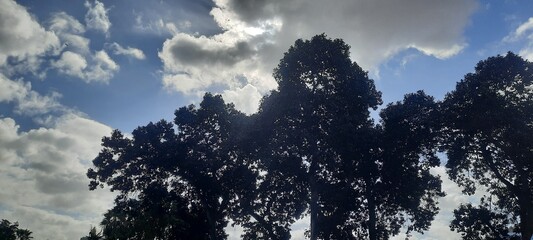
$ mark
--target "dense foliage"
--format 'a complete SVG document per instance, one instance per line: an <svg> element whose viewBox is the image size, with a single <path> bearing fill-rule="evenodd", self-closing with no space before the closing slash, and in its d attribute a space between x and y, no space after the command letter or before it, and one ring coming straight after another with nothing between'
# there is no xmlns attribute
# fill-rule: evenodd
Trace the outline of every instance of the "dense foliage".
<svg viewBox="0 0 533 240"><path fill-rule="evenodd" d="M473 194L476 190L476 185L481 185L487 189L486 198L493 209L481 208L492 212L498 216L506 216L508 224L497 224L505 229L494 232L506 231L520 233L522 238L529 240L533 234L533 64L512 53L508 53L504 56L491 57L478 63L474 72L466 75L464 79L459 82L455 90L448 94L442 104L442 120L444 128L444 145L448 155L447 165L449 177L463 187L466 194ZM468 225L456 229L470 228ZM465 224L469 221L459 221ZM472 213L470 217L476 217ZM465 208L459 209L464 212Z"/></svg>
<svg viewBox="0 0 533 240"><path fill-rule="evenodd" d="M0 239L5 240L29 240L34 238L31 236L32 232L26 229L19 228L19 226L18 222L11 223L11 222L5 219L2 219L0 223Z"/></svg>
<svg viewBox="0 0 533 240"><path fill-rule="evenodd" d="M529 239L533 231L532 172L533 116L533 65L511 53L481 61L473 74L468 74L441 103L421 91L406 95L403 100L386 105L380 112L380 121L375 123L369 113L382 104L381 95L365 71L350 59L349 46L339 39L332 40L322 34L307 40L297 40L284 55L273 74L279 87L263 98L258 113L248 116L236 110L232 104L226 104L220 95L206 94L198 107L192 105L177 109L173 124L164 120L139 127L128 137L116 130L102 141L103 148L86 175L91 179L90 190L107 185L118 194L114 207L107 212L102 223L102 234L105 239L227 239L224 228L231 222L244 228L243 239L291 239L290 227L297 220L306 216L310 217L309 239L387 239L404 231L408 234L427 231L438 210L438 199L443 196L440 177L430 171L441 164L436 151L441 148L448 153L447 167L449 176L472 195L477 183L489 190L479 205L463 204L454 213L455 218L450 227L463 234L464 239Z"/></svg>

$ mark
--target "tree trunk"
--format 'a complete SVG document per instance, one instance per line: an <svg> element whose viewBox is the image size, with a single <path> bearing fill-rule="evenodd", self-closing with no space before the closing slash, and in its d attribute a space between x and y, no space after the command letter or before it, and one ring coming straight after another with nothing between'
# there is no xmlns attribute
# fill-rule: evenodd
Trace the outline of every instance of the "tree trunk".
<svg viewBox="0 0 533 240"><path fill-rule="evenodd" d="M375 200L372 192L373 186L372 181L370 177L369 176L366 180L366 195L368 203L368 212L369 216L368 227L369 239L372 240L377 240L376 221L376 211Z"/></svg>
<svg viewBox="0 0 533 240"><path fill-rule="evenodd" d="M205 212L209 227L209 236L211 240L218 240L217 234L216 231L216 222L213 218L209 205L205 199L206 198L201 197L201 202Z"/></svg>
<svg viewBox="0 0 533 240"><path fill-rule="evenodd" d="M315 177L317 168L317 164L315 159L311 164L309 172L310 195L310 240L317 240L318 238L318 213L319 209L318 204L318 198L317 185Z"/></svg>
<svg viewBox="0 0 533 240"><path fill-rule="evenodd" d="M533 204L530 197L521 197L523 198L519 198L520 206L520 221L521 219L520 225L522 240L529 240L532 238L533 234Z"/></svg>

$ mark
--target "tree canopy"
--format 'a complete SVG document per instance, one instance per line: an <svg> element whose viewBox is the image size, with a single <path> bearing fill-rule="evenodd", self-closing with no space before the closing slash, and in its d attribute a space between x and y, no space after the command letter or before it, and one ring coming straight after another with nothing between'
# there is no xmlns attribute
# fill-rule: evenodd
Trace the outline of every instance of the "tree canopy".
<svg viewBox="0 0 533 240"><path fill-rule="evenodd" d="M9 220L3 219L0 222L0 239L5 240L29 240L34 238L31 236L32 232L26 229L19 228L19 226L18 222L11 223Z"/></svg>
<svg viewBox="0 0 533 240"><path fill-rule="evenodd" d="M173 123L164 120L138 127L129 137L117 130L102 140L102 149L86 175L91 179L90 189L107 186L118 193L114 207L106 213L102 222L102 234L105 239L227 239L225 228L231 223L244 227L243 239L291 239L291 224L303 217L309 216L310 226L306 236L312 239L387 239L404 231L408 237L414 232L422 233L428 229L439 210L438 199L443 196L440 178L430 170L440 165L438 150L446 151L448 158L446 164L448 176L463 188L466 194L472 194L481 186L488 191L478 204L462 204L454 213L451 229L460 232L464 239L529 239L533 233L533 198L531 153L533 148L533 65L512 53L483 60L440 103L422 91L405 95L403 100L388 104L381 109L378 123L369 115L382 104L381 95L366 72L350 59L350 47L340 39L330 39L323 33L308 40L297 40L284 55L273 75L279 86L264 97L256 114L246 115L235 109L234 105L225 103L221 96L206 93L198 106L192 105L178 108Z"/></svg>
<svg viewBox="0 0 533 240"><path fill-rule="evenodd" d="M495 224L490 221L491 225L506 228L495 230L488 228L484 230L492 235L505 231L512 233L520 233L522 239L530 239L533 234L533 124L533 64L510 52L503 56L491 57L478 63L473 73L469 73L457 85L455 90L448 94L442 104L442 119L444 130L444 146L447 151L448 161L446 165L450 178L463 187L466 194L473 194L479 186L483 186L487 191L484 203L478 208L467 206L460 207L459 212L470 212L471 218L483 213L506 218L506 224ZM460 231L470 226L457 227L458 224L468 224L461 213L452 226Z"/></svg>
<svg viewBox="0 0 533 240"><path fill-rule="evenodd" d="M262 157L266 165L283 164L284 168L277 170L286 178L282 181L292 181L293 201L306 202L311 221L309 237L313 239L384 239L399 233L399 229L409 221L409 231L415 230L420 231L427 229L437 211L436 198L442 196L439 179L429 173L429 168L440 163L434 155L436 134L426 119L428 114L434 114L435 104L432 98L422 93L411 95L402 103L392 104L382 111L383 126L375 126L370 116L370 110L381 104L381 94L376 90L373 82L358 65L350 60L349 46L339 39L332 40L323 35L318 35L309 40L298 40L283 57L274 72L279 88L263 99L258 115L261 125L257 128L266 129L261 136L265 139L261 144L267 151ZM419 125L421 129L409 129L410 125ZM395 146L399 144L406 145L405 149ZM408 139L403 134L413 136Z"/></svg>

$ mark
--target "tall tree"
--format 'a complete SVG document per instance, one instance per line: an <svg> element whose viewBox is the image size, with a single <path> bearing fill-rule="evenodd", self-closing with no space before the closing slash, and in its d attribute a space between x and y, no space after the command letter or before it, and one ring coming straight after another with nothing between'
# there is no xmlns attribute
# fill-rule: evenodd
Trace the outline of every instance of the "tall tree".
<svg viewBox="0 0 533 240"><path fill-rule="evenodd" d="M351 189L341 174L347 169L341 167L341 159L332 144L339 132L337 125L342 124L345 128L361 129L369 127L372 123L369 119L369 108L376 108L381 101L379 92L375 90L373 82L362 69L349 59L349 46L339 39L332 40L323 35L318 35L309 40L297 40L284 55L274 73L275 78L279 85L277 90L264 99L259 111L262 127L269 132L262 135L270 141L263 146L268 147L269 156L264 159L267 165L273 165L276 160L289 167L279 172L289 179L294 179L291 185L300 198L293 201L307 201L310 218L310 239L315 240L322 234L321 227L327 222L323 221L325 216L336 209L327 209L325 199L332 195L327 192L335 187L339 198L345 198L344 204L350 205L356 198L349 198Z"/></svg>
<svg viewBox="0 0 533 240"><path fill-rule="evenodd" d="M424 94L413 95L405 104L390 105L390 110L383 113L386 119L382 127L375 127L368 111L381 103L380 94L365 72L349 58L349 46L339 39L332 40L323 35L318 35L309 40L297 40L281 60L274 73L279 88L263 99L258 115L259 126L264 132L256 135L265 140L259 145L263 148L262 161L265 166L285 166L275 171L267 170L266 177L276 172L291 184L285 188L295 197L291 201L308 202L307 209L311 221L309 235L310 239L385 239L398 232L403 223L411 222L410 229L420 231L427 229L437 210L435 198L442 195L439 179L429 173L429 168L439 164L434 154L436 133L427 124L424 113L435 110L426 104L434 104L433 100ZM401 130L394 129L396 121L406 121ZM393 140L409 146L404 148L394 148ZM422 126L412 134L408 124ZM406 138L400 134L411 134L413 138ZM395 176L406 180L396 181ZM274 177L269 181L280 181ZM404 110L412 111L403 115ZM410 196L402 199L399 195ZM398 189L406 191L399 194ZM299 212L293 212L297 218ZM405 216L412 217L405 221ZM396 166L404 168L396 170Z"/></svg>
<svg viewBox="0 0 533 240"><path fill-rule="evenodd" d="M11 223L11 222L3 218L0 222L0 239L7 240L29 240L34 238L31 236L32 232L26 229L23 229L19 228L19 226L18 222Z"/></svg>
<svg viewBox="0 0 533 240"><path fill-rule="evenodd" d="M432 167L440 166L440 161L436 154L439 140L439 126L435 120L437 116L437 105L432 97L419 90L418 92L405 95L403 101L390 104L380 112L382 126L379 126L378 143L379 150L371 150L377 154L376 162L378 166L373 182L376 187L374 191L375 197L380 204L376 209L378 222L376 228L378 239L385 239L389 236L397 234L402 226L406 226L408 235L413 231L422 232L428 229L434 217L438 212L438 198L445 195L441 190L441 181L439 176L433 175L430 171Z"/></svg>
<svg viewBox="0 0 533 240"><path fill-rule="evenodd" d="M442 104L445 144L448 156L447 166L449 177L463 187L466 194L474 194L477 185L485 186L489 194L484 199L490 199L490 205L495 207L489 210L508 217L510 224L500 226L509 228L508 232L519 232L522 239L530 239L533 234L533 118L533 65L529 62L510 52L503 56L491 57L478 63L473 73L469 73L457 84L456 89L448 94ZM519 219L519 224L513 224L512 219ZM458 221L465 225L469 221ZM453 227L459 230L464 228Z"/></svg>

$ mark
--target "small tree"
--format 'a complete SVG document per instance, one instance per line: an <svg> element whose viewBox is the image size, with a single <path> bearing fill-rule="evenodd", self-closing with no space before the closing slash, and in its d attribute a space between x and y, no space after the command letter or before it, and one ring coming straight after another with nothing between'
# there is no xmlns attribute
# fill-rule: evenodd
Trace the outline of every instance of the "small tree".
<svg viewBox="0 0 533 240"><path fill-rule="evenodd" d="M107 184L120 193L115 201L116 206L106 214L103 223L105 237L141 239L157 237L163 239L191 239L190 235L197 239L225 239L227 236L224 230L230 218L234 218L238 224L249 222L249 215L253 213L246 202L250 200L255 192L257 174L250 168L250 164L238 145L239 140L243 133L240 126L245 126L246 116L235 110L233 105L225 104L221 96L206 94L198 109L193 105L178 109L175 114L176 133L173 124L163 121L138 128L133 131L131 139L123 136L119 131L115 131L110 138L103 138L103 149L94 161L95 169L89 169L88 176L91 180L91 189ZM271 227L263 222L262 227Z"/></svg>
<svg viewBox="0 0 533 240"><path fill-rule="evenodd" d="M29 240L34 238L31 236L32 232L26 229L23 229L19 228L19 226L18 222L11 223L10 221L3 219L2 219L0 223L0 239L7 240Z"/></svg>

